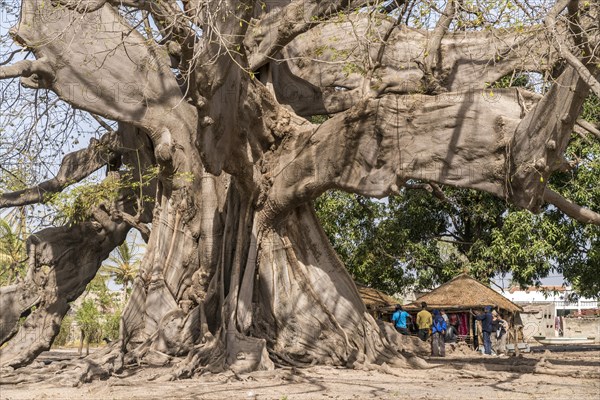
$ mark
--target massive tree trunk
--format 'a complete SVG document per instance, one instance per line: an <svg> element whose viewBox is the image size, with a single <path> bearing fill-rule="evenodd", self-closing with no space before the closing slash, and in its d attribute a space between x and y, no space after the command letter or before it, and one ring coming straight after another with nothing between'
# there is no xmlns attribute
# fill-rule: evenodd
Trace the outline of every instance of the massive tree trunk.
<svg viewBox="0 0 600 400"><path fill-rule="evenodd" d="M564 167L563 154L572 128L577 116L591 85L587 75L568 65L546 97L518 89L488 90L485 85L516 69L543 70L555 65L559 56L538 27L523 31L457 32L443 36L450 24L439 24L430 40L427 32L401 27L390 18L360 13L349 18L337 10L362 6L363 2L307 2L299 14L298 2L273 2L274 9L267 13L250 2L210 2L200 10L185 2L183 12L177 3L125 2L152 15L163 37L160 45L133 28L118 12L119 1L44 2L23 0L20 25L12 32L16 41L33 52L37 59L0 69L0 78L19 76L27 87L51 89L70 105L121 123L122 128L111 134L123 143L110 145L112 157L102 158L92 148L65 158L59 176L36 189L60 191L69 183L63 176L74 175L78 181L102 165L128 165L138 177L153 162L160 167L155 191L149 186L155 204L140 207L144 194L99 205L87 220L35 234L29 242L30 270L27 279L17 287L2 288L0 302L12 305L2 316L1 364L16 367L27 363L50 346L70 302L76 299L112 249L122 242L132 225L148 234L148 247L121 322L121 336L111 370L133 362L166 363L172 356L187 356L172 375L179 378L200 371L272 369L275 365L308 365L316 363L350 366L399 361L396 345L366 311L353 281L327 241L310 202L331 187L377 197L393 195L408 181L416 179L487 191L523 207L536 210L544 199L545 182L552 172ZM34 189L0 195L0 206L14 206L45 201ZM302 117L320 113L336 114L319 126ZM307 21L333 18L341 19L321 28ZM319 74L305 62L320 56ZM593 78L598 76L596 67L588 62L584 67ZM34 306L38 306L19 328L17 321ZM275 27L278 14L287 19L268 35L264 31ZM324 49L314 37L330 37ZM350 52L351 35L362 38ZM87 160L86 170L74 161L80 156ZM339 54L355 54L337 65ZM544 60L526 58L533 51ZM151 233L143 224L152 221ZM193 28L202 27L201 37ZM34 329L43 333L32 338Z"/></svg>

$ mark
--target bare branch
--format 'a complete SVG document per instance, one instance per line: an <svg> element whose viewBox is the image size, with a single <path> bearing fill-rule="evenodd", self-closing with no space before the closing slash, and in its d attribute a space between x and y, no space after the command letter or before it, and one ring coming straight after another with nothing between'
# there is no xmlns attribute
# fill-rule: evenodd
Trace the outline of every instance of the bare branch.
<svg viewBox="0 0 600 400"><path fill-rule="evenodd" d="M586 84L588 84L593 92L598 96L600 96L600 83L589 70L572 52L567 49L563 47L561 50L561 55L564 57L568 64L572 66L578 73Z"/></svg>
<svg viewBox="0 0 600 400"><path fill-rule="evenodd" d="M11 62L15 55L21 52L23 50L14 50L9 54L7 59L1 62L0 61L0 66L2 66L6 65Z"/></svg>
<svg viewBox="0 0 600 400"><path fill-rule="evenodd" d="M442 54L441 50L442 40L449 28L454 18L456 10L456 0L448 0L445 9L435 27L431 37L428 41L425 51L425 56L422 67L423 71L423 80L428 92L438 92L442 87L439 82L442 63Z"/></svg>
<svg viewBox="0 0 600 400"><path fill-rule="evenodd" d="M119 155L116 153L118 137L115 132L104 134L100 141L93 139L89 147L66 155L63 159L59 171L55 177L34 187L14 192L0 194L0 208L22 206L37 203L44 203L47 199L48 194L60 192L66 187L72 184L80 181L111 161L111 160Z"/></svg>
<svg viewBox="0 0 600 400"><path fill-rule="evenodd" d="M71 9L77 10L77 11L82 13L85 12L92 12L96 11L102 7L108 0L53 0L57 3L65 6Z"/></svg>
<svg viewBox="0 0 600 400"><path fill-rule="evenodd" d="M572 33L573 40L576 46L583 51L584 58L586 65L590 60L593 55L593 50L590 45L589 38L586 33L582 28L581 22L579 16L579 0L574 1L570 1L568 5L568 11L569 15L568 20L568 24L569 28Z"/></svg>
<svg viewBox="0 0 600 400"><path fill-rule="evenodd" d="M111 126L106 123L106 122L96 115L91 113L91 117L103 128L108 132L112 132L114 131Z"/></svg>
<svg viewBox="0 0 600 400"><path fill-rule="evenodd" d="M594 143L588 138L587 133L589 132L578 125L575 125L574 128L574 132L578 134L588 145L592 145Z"/></svg>
<svg viewBox="0 0 600 400"><path fill-rule="evenodd" d="M593 134L596 138L600 140L600 130L589 122L582 119L578 119L576 122L577 125L589 132Z"/></svg>
<svg viewBox="0 0 600 400"><path fill-rule="evenodd" d="M554 30L556 25L556 19L561 12L567 7L572 0L558 0L555 4L551 9L548 14L545 20L545 24L549 29Z"/></svg>
<svg viewBox="0 0 600 400"><path fill-rule="evenodd" d="M556 3L549 13L545 21L546 26L553 35L555 40L555 46L561 55L567 62L581 77L585 83L589 85L591 89L596 95L600 96L600 82L594 77L593 72L595 72L596 67L590 63L591 53L587 54L585 63L583 62L569 50L569 44L556 33L556 18L565 8L569 7L569 14L570 26L572 29L575 43L584 48L584 50L590 51L589 46L585 46L581 36L582 32L577 22L578 0L561 0Z"/></svg>
<svg viewBox="0 0 600 400"><path fill-rule="evenodd" d="M408 182L403 185L408 189L412 189L425 190L432 194L437 198L445 202L450 202L443 192L441 188L436 184L432 182L426 183L408 183Z"/></svg>
<svg viewBox="0 0 600 400"><path fill-rule="evenodd" d="M565 198L559 194L548 188L546 188L544 192L544 200L549 203L554 205L567 215L583 223L588 224L600 225L600 214L597 213L587 208L581 206Z"/></svg>

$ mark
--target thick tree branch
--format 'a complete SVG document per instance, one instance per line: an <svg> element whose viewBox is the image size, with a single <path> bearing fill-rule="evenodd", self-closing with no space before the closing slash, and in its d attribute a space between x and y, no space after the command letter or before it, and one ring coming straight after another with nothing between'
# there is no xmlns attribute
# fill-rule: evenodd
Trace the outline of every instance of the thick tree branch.
<svg viewBox="0 0 600 400"><path fill-rule="evenodd" d="M544 191L549 178L553 171L564 168L565 163L564 152L569 142L573 129L582 106L589 92L589 87L572 67L567 67L548 92L520 123L511 142L509 150L510 154L508 159L510 174L507 184L511 187L509 199L517 205L532 210L538 210L542 203Z"/></svg>
<svg viewBox="0 0 600 400"><path fill-rule="evenodd" d="M374 48L380 50L382 46L373 47L374 36L378 41L392 31L377 71L369 83L377 97L388 93L402 94L423 92L423 43L427 43L429 32L411 29L402 26L392 29L397 20L381 16L360 14L348 16L343 22L318 26L301 35L281 50L281 62L269 64L273 85L279 102L290 105L300 115L330 114L345 111L360 100L365 81L364 71L369 70L364 60L362 48ZM441 40L441 65L436 71L444 71L444 78L441 82L444 91L459 91L465 88L482 89L514 70L537 71L547 71L558 59L558 55L548 40L543 27L535 26L522 30L492 30L480 32L447 32ZM379 59L378 55L372 54L373 58ZM472 60L476 53L477 61Z"/></svg>
<svg viewBox="0 0 600 400"><path fill-rule="evenodd" d="M336 188L368 196L383 197L397 192L402 185L412 179L486 191L502 198L507 197L506 176L508 172L506 160L510 143L522 115L521 102L532 108L540 97L525 91L518 93L513 89L498 89L493 99L487 98L486 91L450 93L436 96L390 95L363 101L344 113L331 118L318 127L298 126L297 136L288 139L284 152L265 156L269 160L273 157L277 161L265 178L271 182L265 212L266 218L274 218L288 208L315 197L327 189ZM515 154L527 153L528 148L512 147Z"/></svg>
<svg viewBox="0 0 600 400"><path fill-rule="evenodd" d="M587 131L593 134L596 138L600 140L600 130L590 123L589 122L582 119L577 119L576 124Z"/></svg>
<svg viewBox="0 0 600 400"><path fill-rule="evenodd" d="M181 90L170 68L170 61L167 54L128 24L112 6L104 6L93 12L80 13L63 6L41 5L42 0L23 0L21 18L14 35L18 42L32 49L36 57L46 61L56 72L50 87L59 97L73 106L112 120L123 122L142 128L152 139L157 160L165 165L172 163L176 149L173 142L185 143L197 129L196 110L184 100ZM191 158L179 157L181 164L174 168L190 169Z"/></svg>
<svg viewBox="0 0 600 400"><path fill-rule="evenodd" d="M73 221L69 226L45 229L30 236L27 243L29 270L25 279L16 290L22 300L0 289L0 305L10 302L19 301L14 306L6 308L7 312L0 313L0 339L5 340L16 332L8 344L0 349L0 366L10 365L16 367L29 363L41 352L48 349L59 331L61 321L69 308L68 304L78 298L113 249L124 241L131 226L152 222L153 202L147 202L140 208L140 199L156 193L155 181L149 181L133 194L130 187L123 186L116 201L105 202L88 210L90 216L81 222ZM148 135L123 123L117 132L109 132L101 141L87 150L90 154L98 153L97 159L77 157L75 153L71 154L71 163L64 163L62 169L76 166L78 162L91 165L108 160L102 157L101 147L120 147L123 163L129 166L133 177L141 177L148 168L155 164ZM34 303L38 306L27 317L24 323L17 326L24 308L30 309ZM137 215L134 221L127 220L133 214Z"/></svg>
<svg viewBox="0 0 600 400"><path fill-rule="evenodd" d="M242 70L247 66L246 55L241 50L243 40L249 27L251 17L254 9L252 1L248 0L240 1L227 0L216 2L208 2L204 15L204 21L201 51L194 57L198 60L203 60L194 65L193 76L194 84L202 98L210 98L222 87L228 77L230 82L241 79ZM237 66L240 70L235 71L235 76L229 76L231 69ZM250 79L250 73L243 78ZM236 91L235 85L229 90Z"/></svg>
<svg viewBox="0 0 600 400"><path fill-rule="evenodd" d="M548 188L546 188L544 192L544 200L549 203L555 206L567 215L585 224L589 224L600 225L600 214L597 213L587 208L581 206L565 198L559 194Z"/></svg>
<svg viewBox="0 0 600 400"><path fill-rule="evenodd" d="M24 297L19 307L11 307L0 315L0 324L5 333L15 330L14 335L7 345L0 349L0 366L18 367L29 363L42 352L49 349L60 328L61 321L69 308L69 302L76 300L84 291L87 285L95 275L103 260L107 258L112 250L125 239L130 228L125 222L119 224L109 220L101 222L93 220L74 224L68 227L48 228L36 233L28 239L27 246L29 269L26 279L16 289L17 294ZM20 315L13 312L23 311L24 306L29 308L35 304L36 308L29 313L24 322L17 327ZM11 293L0 289L0 304L15 300ZM8 339L4 333L3 339Z"/></svg>
<svg viewBox="0 0 600 400"><path fill-rule="evenodd" d="M442 59L442 50L441 46L443 37L445 36L454 18L456 10L456 4L458 0L448 0L446 6L435 27L425 49L425 56L422 64L423 74L423 81L426 92L431 93L439 92L442 87L440 80L442 72L441 68L443 64Z"/></svg>
<svg viewBox="0 0 600 400"><path fill-rule="evenodd" d="M37 60L25 60L17 62L9 66L0 67L0 79L8 79L18 77L29 77L35 74L39 74L46 78L51 78L53 76L53 72L48 63L43 59L39 59Z"/></svg>
<svg viewBox="0 0 600 400"><path fill-rule="evenodd" d="M322 1L308 0L294 0L284 7L275 9L260 18L249 30L244 41L246 47L250 49L249 62L250 70L255 71L275 56L277 52L299 35L316 26L343 9L352 10L363 6L369 3L363 0L354 1L334 0Z"/></svg>
<svg viewBox="0 0 600 400"><path fill-rule="evenodd" d="M600 97L600 82L597 80L588 67L577 58L572 52L567 49L563 47L560 53L564 57L568 64L574 68L581 77L586 84L590 86L591 90L598 96Z"/></svg>
<svg viewBox="0 0 600 400"><path fill-rule="evenodd" d="M31 188L9 193L4 193L0 194L0 208L21 206L38 203L45 203L48 199L48 195L60 192L66 187L84 179L103 166L113 161L120 156L118 148L119 139L116 132L104 134L100 140L92 139L89 147L78 151L67 154L63 159L57 175L51 179Z"/></svg>

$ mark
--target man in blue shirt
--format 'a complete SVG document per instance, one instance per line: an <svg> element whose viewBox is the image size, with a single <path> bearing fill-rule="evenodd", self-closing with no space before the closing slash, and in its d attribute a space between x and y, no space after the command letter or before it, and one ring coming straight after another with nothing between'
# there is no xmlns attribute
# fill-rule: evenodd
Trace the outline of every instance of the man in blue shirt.
<svg viewBox="0 0 600 400"><path fill-rule="evenodd" d="M396 305L394 314L392 316L392 322L398 332L404 335L408 335L409 333L407 327L407 318L410 318L410 316L407 312L403 310L401 305Z"/></svg>
<svg viewBox="0 0 600 400"><path fill-rule="evenodd" d="M441 357L445 357L445 336L447 328L447 324L441 314L439 310L435 309L433 312L432 337L432 356L435 357L439 356Z"/></svg>
<svg viewBox="0 0 600 400"><path fill-rule="evenodd" d="M491 311L491 306L485 306L483 314L475 315L475 319L482 321L482 326L484 346L484 350L485 354L490 355L492 354L491 349L491 334L493 330L492 321L493 323L493 317Z"/></svg>

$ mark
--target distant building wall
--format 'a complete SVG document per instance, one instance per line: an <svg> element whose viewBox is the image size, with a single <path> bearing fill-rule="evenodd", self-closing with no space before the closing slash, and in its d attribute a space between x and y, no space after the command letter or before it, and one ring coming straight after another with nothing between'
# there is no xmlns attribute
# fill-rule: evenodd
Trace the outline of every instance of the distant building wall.
<svg viewBox="0 0 600 400"><path fill-rule="evenodd" d="M595 343L600 343L600 318L563 318L564 337L588 337L595 336Z"/></svg>
<svg viewBox="0 0 600 400"><path fill-rule="evenodd" d="M553 337L558 335L555 329L555 325L556 309L554 303L550 303L532 305L526 304L521 304L524 310L525 311L519 314L523 325L523 337L524 341L535 341L532 336L540 336Z"/></svg>
<svg viewBox="0 0 600 400"><path fill-rule="evenodd" d="M578 298L575 295L575 300L569 300L574 294L570 287L550 286L543 286L539 288L533 287L523 290L512 288L502 291L501 294L510 300L520 305L527 304L544 304L550 302L554 303L559 316L571 313L574 311L580 312L582 310L600 308L600 301L589 298Z"/></svg>

